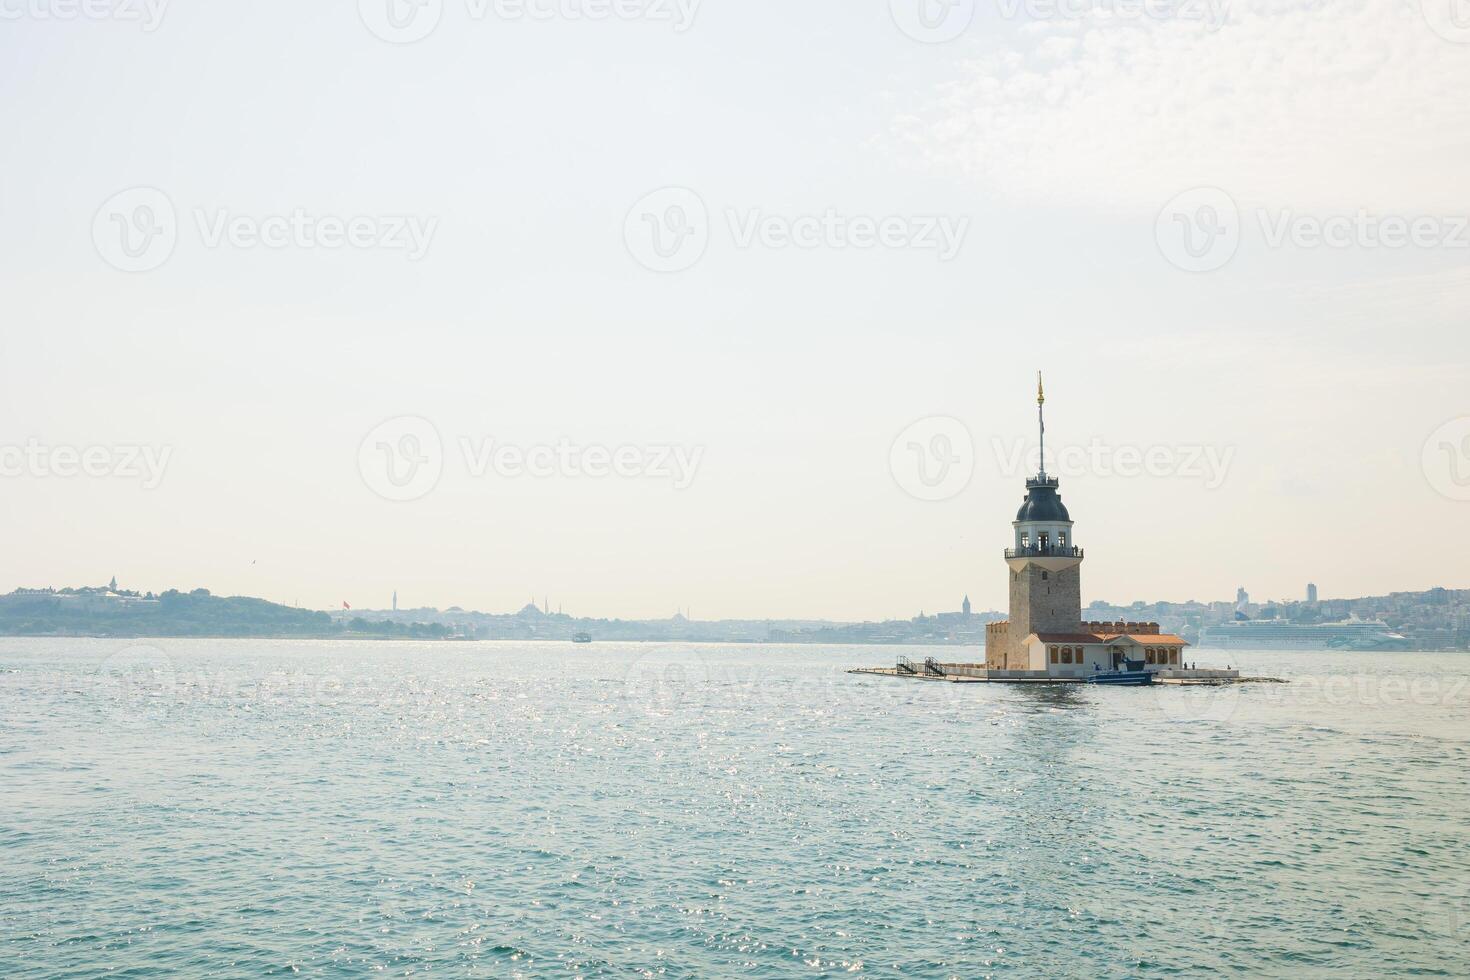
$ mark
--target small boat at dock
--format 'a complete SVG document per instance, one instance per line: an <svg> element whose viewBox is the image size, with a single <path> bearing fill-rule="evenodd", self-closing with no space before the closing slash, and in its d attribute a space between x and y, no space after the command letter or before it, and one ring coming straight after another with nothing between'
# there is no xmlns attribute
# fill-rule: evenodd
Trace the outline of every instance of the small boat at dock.
<svg viewBox="0 0 1470 980"><path fill-rule="evenodd" d="M1087 684L1118 686L1145 686L1153 684L1153 674L1147 671L1143 661L1125 660L1122 668L1108 671L1099 670L1085 679Z"/></svg>

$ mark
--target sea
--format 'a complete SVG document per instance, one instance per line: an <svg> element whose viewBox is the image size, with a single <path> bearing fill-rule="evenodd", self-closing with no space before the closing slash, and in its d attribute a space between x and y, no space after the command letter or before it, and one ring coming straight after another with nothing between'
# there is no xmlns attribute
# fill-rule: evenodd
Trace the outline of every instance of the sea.
<svg viewBox="0 0 1470 980"><path fill-rule="evenodd" d="M547 977L1428 976L1470 976L1470 653L1190 652L1189 658L1287 682L1208 688L1099 689L920 682L846 672L909 658L976 659L975 650L913 647L0 638L0 978L359 976Z"/></svg>

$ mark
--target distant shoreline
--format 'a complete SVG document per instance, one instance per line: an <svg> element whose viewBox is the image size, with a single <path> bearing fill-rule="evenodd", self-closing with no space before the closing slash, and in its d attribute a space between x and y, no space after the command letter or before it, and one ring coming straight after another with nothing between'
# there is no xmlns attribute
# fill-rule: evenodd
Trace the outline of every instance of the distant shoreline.
<svg viewBox="0 0 1470 980"><path fill-rule="evenodd" d="M675 643L727 643L748 645L927 646L978 650L984 648L987 624L1006 618L999 611L974 611L966 597L957 611L921 613L913 618L856 622L798 618L693 620L685 609L666 619L604 619L565 614L545 600L505 613L435 608L310 610L246 596L218 596L205 589L139 592L120 587L115 580L104 586L20 589L0 596L0 636L135 640L168 638L570 642L575 634L589 634L594 642ZM1414 650L1470 650L1470 590L1435 589L1416 593L1392 593L1386 596L1285 603L1252 603L1242 588L1235 602L1135 603L1123 608L1094 601L1082 614L1109 621L1159 622L1199 650L1234 650L1238 646L1211 644L1213 630L1241 621L1313 628L1349 620L1381 620Z"/></svg>
<svg viewBox="0 0 1470 980"><path fill-rule="evenodd" d="M0 639L99 639L122 640L292 640L433 643L452 645L470 643L538 643L585 647L590 644L574 644L570 637L504 637L482 638L458 637L421 637L348 633L327 635L319 634L187 634L66 632L44 633L20 633L0 631ZM765 646L927 646L957 648L971 646L982 648L983 644L926 640L881 640L730 639L713 637L659 637L639 638L617 637L592 641L591 646L618 644L678 644Z"/></svg>
<svg viewBox="0 0 1470 980"><path fill-rule="evenodd" d="M0 640L50 640L73 639L144 642L192 640L352 642L357 643L412 643L450 646L504 644L535 645L574 648L583 653L615 646L641 646L652 645L841 648L851 647L964 649L970 646L978 651L977 662L983 658L983 645L939 642L895 641L767 640L700 638L606 639L587 644L577 644L568 639L546 637L532 638L430 639L398 636L377 636L354 634L329 635L170 635L36 634L0 633ZM1451 649L1403 649L1363 650L1295 648L1237 650L1209 647L1195 649L1203 656L1264 653L1312 656L1328 654L1342 654L1354 657L1433 655L1470 655L1470 651Z"/></svg>

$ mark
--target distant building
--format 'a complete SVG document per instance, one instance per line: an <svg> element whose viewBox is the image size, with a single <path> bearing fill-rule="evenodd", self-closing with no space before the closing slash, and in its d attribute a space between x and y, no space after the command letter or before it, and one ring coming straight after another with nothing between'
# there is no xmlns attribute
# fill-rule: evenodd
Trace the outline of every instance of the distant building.
<svg viewBox="0 0 1470 980"><path fill-rule="evenodd" d="M1236 597L1236 601L1237 607L1247 606L1250 602L1249 594L1244 587L1238 587Z"/></svg>
<svg viewBox="0 0 1470 980"><path fill-rule="evenodd" d="M972 613L972 604L967 594L962 601L962 614L969 617Z"/></svg>
<svg viewBox="0 0 1470 980"><path fill-rule="evenodd" d="M18 588L12 592L0 597L0 604L24 604L33 605L45 602L53 605L61 600L58 594L53 588L36 589Z"/></svg>
<svg viewBox="0 0 1470 980"><path fill-rule="evenodd" d="M1313 583L1308 583L1306 591L1306 601L1310 603L1314 603L1318 602L1318 589L1317 585Z"/></svg>
<svg viewBox="0 0 1470 980"><path fill-rule="evenodd" d="M396 612L398 609L398 597L395 589L392 596L392 611Z"/></svg>

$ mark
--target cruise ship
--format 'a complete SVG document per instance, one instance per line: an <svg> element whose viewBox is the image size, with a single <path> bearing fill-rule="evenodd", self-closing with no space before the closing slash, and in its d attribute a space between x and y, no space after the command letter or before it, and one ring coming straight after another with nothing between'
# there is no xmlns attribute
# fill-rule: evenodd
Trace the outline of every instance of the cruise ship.
<svg viewBox="0 0 1470 980"><path fill-rule="evenodd" d="M1334 623L1312 624L1297 624L1279 620L1246 620L1229 622L1206 628L1200 636L1199 646L1230 649L1311 650L1381 650L1409 649L1410 641L1381 620L1360 620L1354 619Z"/></svg>

